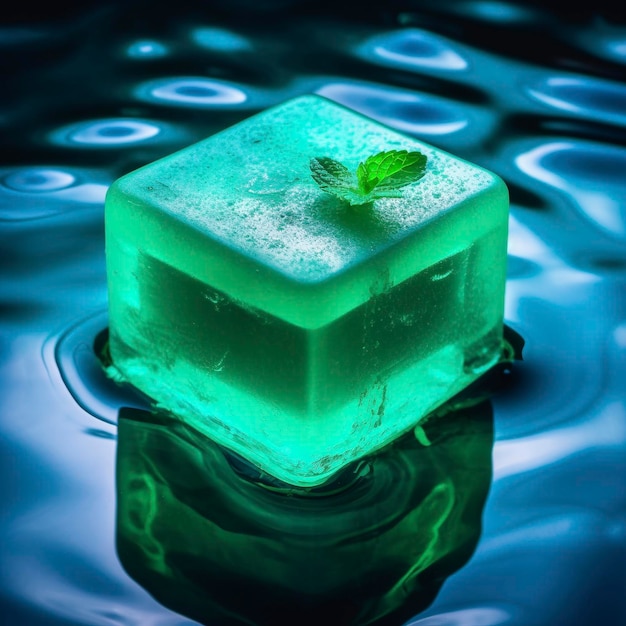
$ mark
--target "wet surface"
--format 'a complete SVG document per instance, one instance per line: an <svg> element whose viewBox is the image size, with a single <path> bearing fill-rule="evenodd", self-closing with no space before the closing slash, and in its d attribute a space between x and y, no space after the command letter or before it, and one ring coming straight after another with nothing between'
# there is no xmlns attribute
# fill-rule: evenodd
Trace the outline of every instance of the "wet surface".
<svg viewBox="0 0 626 626"><path fill-rule="evenodd" d="M354 14L344 8L284 1L269 3L226 2L146 16L140 4L62 6L57 15L17 14L0 27L0 48L5 59L0 124L4 137L0 173L0 229L3 251L0 275L1 467L0 623L26 625L193 624L192 618L216 626L271 618L272 611L253 607L291 584L290 622L307 624L306 594L319 594L329 624L369 623L364 598L379 593L388 600L376 623L446 626L626 624L626 412L626 24L608 4L566 16L534 4L484 1L395 5ZM463 423L443 415L438 441L436 422L415 436L422 447L389 459L410 458L411 471L392 475L407 490L389 490L387 504L398 517L378 519L379 553L368 543L367 506L351 508L362 517L332 531L344 542L363 541L370 563L329 550L313 564L310 549L322 536L301 525L312 508L323 531L324 499L285 511L274 494L275 513L261 491L223 507L206 507L203 489L222 505L238 489L264 489L193 438L142 417L147 399L104 378L98 357L107 320L102 205L107 187L119 175L209 135L288 97L316 92L500 174L511 188L511 208L506 323L526 340L523 356L491 399L481 427L464 431L475 440L492 480L460 471ZM423 546L425 532L436 536L450 494L474 507L465 535L458 524L444 534L466 547L452 561L437 542ZM276 537L284 532L289 519L302 560L285 578L268 574L288 562ZM180 516L182 527L203 537L192 550L172 528L152 536L145 528ZM155 539L140 556L115 540L134 534ZM253 563L276 584L262 595L254 591ZM326 566L336 573L336 597L315 581ZM164 467L163 446L191 459L179 468ZM227 590L217 574L231 558L242 562L239 579L230 565ZM264 542L230 543L225 529L240 532L245 517L245 535ZM385 484L386 468L363 477L371 491ZM247 611L243 622L219 612L241 602ZM348 511L353 486L331 497ZM162 507L138 506L168 490ZM195 477L198 493L189 496L184 471ZM117 425L122 407L130 417L120 434ZM221 561L210 551L235 546ZM202 571L212 582L197 596ZM427 467L433 488L418 486ZM211 608L197 602L213 592ZM391 558L401 551L412 563ZM253 530L255 514L265 531ZM411 532L399 520L415 520Z"/></svg>

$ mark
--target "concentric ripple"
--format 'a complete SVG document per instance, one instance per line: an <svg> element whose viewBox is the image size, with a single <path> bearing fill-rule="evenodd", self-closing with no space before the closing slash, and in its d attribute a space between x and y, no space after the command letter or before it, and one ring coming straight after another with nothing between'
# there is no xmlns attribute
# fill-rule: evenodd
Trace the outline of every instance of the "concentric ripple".
<svg viewBox="0 0 626 626"><path fill-rule="evenodd" d="M408 28L372 37L356 48L355 53L359 56L367 60L390 66L407 69L433 69L447 72L451 71L456 72L466 70L469 66L468 60L455 50L453 45L442 37L430 32L413 28Z"/></svg>
<svg viewBox="0 0 626 626"><path fill-rule="evenodd" d="M54 131L51 135L52 142L57 144L71 147L92 148L113 148L134 146L136 144L153 140L163 131L163 127L156 123L141 120L126 118L111 118L100 120L94 120L66 126Z"/></svg>
<svg viewBox="0 0 626 626"><path fill-rule="evenodd" d="M328 84L318 89L317 93L373 118L405 132L428 135L444 135L457 132L465 128L469 123L469 116L461 106L430 95L394 89L382 85L378 86L344 82Z"/></svg>
<svg viewBox="0 0 626 626"><path fill-rule="evenodd" d="M13 221L25 221L47 217L62 213L66 213L80 207L93 207L102 205L110 181L106 174L93 169L79 168L66 168L42 165L24 167L0 168L0 220Z"/></svg>
<svg viewBox="0 0 626 626"><path fill-rule="evenodd" d="M516 159L516 163L520 170L535 179L564 192L593 224L604 232L622 239L626 237L626 149L597 143L570 140L542 143L520 154Z"/></svg>
<svg viewBox="0 0 626 626"><path fill-rule="evenodd" d="M587 77L561 77L557 76L547 78L527 88L528 94L533 98L552 108L577 114L596 119L605 123L612 123L626 126L626 85L599 80Z"/></svg>
<svg viewBox="0 0 626 626"><path fill-rule="evenodd" d="M579 45L589 53L593 55L615 63L626 64L626 35L621 27L613 28L607 25L600 30L595 32L584 28L575 33L575 39Z"/></svg>
<svg viewBox="0 0 626 626"><path fill-rule="evenodd" d="M145 83L139 86L135 92L137 97L142 100L154 103L188 107L207 108L220 108L237 106L245 103L248 97L245 91L239 86L214 79L198 77L180 77L174 78L159 79Z"/></svg>
<svg viewBox="0 0 626 626"><path fill-rule="evenodd" d="M479 20L496 24L518 24L527 22L536 19L537 15L531 8L522 6L521 3L515 3L498 0L471 0L450 6L455 13L464 15Z"/></svg>
<svg viewBox="0 0 626 626"><path fill-rule="evenodd" d="M66 188L72 185L76 182L76 178L72 173L58 169L46 168L24 168L11 172L4 177L3 182L5 186L16 191L31 193L55 191Z"/></svg>
<svg viewBox="0 0 626 626"><path fill-rule="evenodd" d="M69 392L79 406L98 419L111 424L117 424L119 408L126 407L149 409L149 403L143 400L138 393L129 388L118 386L105 375L98 352L104 345L98 341L107 328L108 314L104 311L77 322L59 337L50 339L44 350L44 357L48 360L48 371L58 370Z"/></svg>
<svg viewBox="0 0 626 626"><path fill-rule="evenodd" d="M244 37L230 30L216 27L198 27L193 30L191 34L192 40L199 46L206 49L224 52L233 53L251 50L252 46L251 42Z"/></svg>
<svg viewBox="0 0 626 626"><path fill-rule="evenodd" d="M168 54L168 50L167 46L157 41L156 40L145 40L138 40L129 45L126 49L126 54L129 58L138 60L149 59L156 59L164 57Z"/></svg>
<svg viewBox="0 0 626 626"><path fill-rule="evenodd" d="M509 623L511 622L511 615L506 611L498 608L490 607L475 607L437 614L408 622L406 626L497 626Z"/></svg>

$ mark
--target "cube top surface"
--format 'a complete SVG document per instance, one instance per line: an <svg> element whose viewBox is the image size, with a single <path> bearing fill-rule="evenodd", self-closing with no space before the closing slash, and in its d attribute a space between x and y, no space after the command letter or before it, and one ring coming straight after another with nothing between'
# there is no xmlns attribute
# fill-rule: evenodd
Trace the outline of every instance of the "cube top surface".
<svg viewBox="0 0 626 626"><path fill-rule="evenodd" d="M120 189L134 200L171 214L214 240L294 281L312 283L323 281L371 257L426 223L494 183L496 177L488 171L401 134L319 96L308 95L295 98L256 115L209 138L128 174L117 182ZM378 200L373 209L349 207L321 190L311 178L309 162L312 157L331 156L355 171L359 162L378 152L392 149L419 150L428 156L427 173L423 179L403 189L403 198Z"/></svg>

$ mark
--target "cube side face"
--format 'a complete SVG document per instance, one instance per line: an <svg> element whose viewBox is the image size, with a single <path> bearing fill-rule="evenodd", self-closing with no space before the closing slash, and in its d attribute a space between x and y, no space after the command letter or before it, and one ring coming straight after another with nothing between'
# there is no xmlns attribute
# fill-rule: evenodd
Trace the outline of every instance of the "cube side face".
<svg viewBox="0 0 626 626"><path fill-rule="evenodd" d="M111 187L106 202L107 271L109 276L110 344L114 364L126 379L174 414L285 482L305 486L317 485L348 463L382 447L478 377L500 358L504 296L508 203L506 188L498 178L481 170L481 186L436 219L427 220L382 245L377 233L381 220L374 222L374 252L367 258L361 256L319 281L297 280L246 254L150 199L151 193L137 193L137 184L151 186L148 166L137 180L123 179ZM332 224L344 227L354 216L345 214ZM352 233L362 247L367 238L362 232ZM385 206L380 210L383 227L388 228Z"/></svg>
<svg viewBox="0 0 626 626"><path fill-rule="evenodd" d="M478 197L463 211L468 219L477 219L474 214L477 209L486 223L483 234L463 249L448 253L444 239L455 236L446 229L432 229L431 235L444 252L438 261L398 284L372 295L370 300L320 331L324 335L318 345L318 368L325 373L317 378L315 415L330 415L326 431L319 427L311 432L326 441L325 457L319 449L316 459L317 471L340 457L345 461L356 459L386 445L411 428L422 418L461 391L500 360L502 352L508 223L508 194L503 182L496 178L489 192ZM334 451L328 443L334 436L342 441Z"/></svg>

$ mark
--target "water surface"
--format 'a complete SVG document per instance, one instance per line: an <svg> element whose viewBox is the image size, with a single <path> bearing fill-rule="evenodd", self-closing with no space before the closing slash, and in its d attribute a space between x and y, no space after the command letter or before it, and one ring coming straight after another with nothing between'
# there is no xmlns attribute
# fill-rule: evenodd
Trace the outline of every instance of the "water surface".
<svg viewBox="0 0 626 626"><path fill-rule="evenodd" d="M5 63L0 122L4 134L0 180L0 229L4 254L0 279L0 341L1 395L0 622L10 625L159 625L272 623L279 602L293 623L367 623L453 626L625 624L626 612L626 399L626 23L608 5L566 16L534 4L485 1L454 3L396 3L356 14L342 7L285 2L217 2L194 8L145 12L140 4L60 6L58 12L10 14L0 29L0 45ZM103 243L103 198L109 184L120 175L290 97L314 91L409 134L493 170L506 180L512 195L505 323L525 339L523 357L495 384L496 392L487 402L443 417L387 457L379 457L333 491L302 500L256 482L245 466L146 414L146 399L104 379L93 345L101 348L107 323Z"/></svg>

